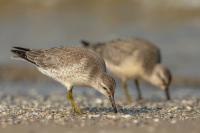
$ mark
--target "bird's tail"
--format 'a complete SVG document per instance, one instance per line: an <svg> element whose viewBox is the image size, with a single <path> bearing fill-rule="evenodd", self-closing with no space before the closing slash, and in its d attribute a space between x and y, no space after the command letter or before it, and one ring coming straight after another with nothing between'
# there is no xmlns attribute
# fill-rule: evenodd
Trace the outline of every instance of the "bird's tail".
<svg viewBox="0 0 200 133"><path fill-rule="evenodd" d="M13 47L11 50L12 54L13 52L15 56L12 58L16 59L20 59L25 60L33 64L37 65L35 61L34 62L34 57L30 57L30 54L28 57L28 54L34 51L34 50L26 48L18 47Z"/></svg>
<svg viewBox="0 0 200 133"><path fill-rule="evenodd" d="M12 57L15 59L22 59L30 61L27 59L26 52L30 51L30 49L19 47L13 47L11 50L12 54L13 52L15 56Z"/></svg>
<svg viewBox="0 0 200 133"><path fill-rule="evenodd" d="M90 42L85 40L83 40L79 41L81 42L82 46L87 47L91 46L90 45Z"/></svg>
<svg viewBox="0 0 200 133"><path fill-rule="evenodd" d="M15 55L11 58L16 59L20 59L25 60L31 63L35 64L35 62L31 61L33 60L28 59L26 53L30 51L31 51L31 50L27 48L17 47L13 47L11 50L11 52Z"/></svg>

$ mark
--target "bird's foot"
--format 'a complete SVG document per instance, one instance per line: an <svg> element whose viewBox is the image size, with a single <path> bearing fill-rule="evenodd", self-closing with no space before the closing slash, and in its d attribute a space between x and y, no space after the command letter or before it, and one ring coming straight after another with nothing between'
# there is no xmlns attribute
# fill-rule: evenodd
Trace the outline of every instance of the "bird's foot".
<svg viewBox="0 0 200 133"><path fill-rule="evenodd" d="M73 109L73 113L79 115L87 114L81 110L77 105L72 105Z"/></svg>

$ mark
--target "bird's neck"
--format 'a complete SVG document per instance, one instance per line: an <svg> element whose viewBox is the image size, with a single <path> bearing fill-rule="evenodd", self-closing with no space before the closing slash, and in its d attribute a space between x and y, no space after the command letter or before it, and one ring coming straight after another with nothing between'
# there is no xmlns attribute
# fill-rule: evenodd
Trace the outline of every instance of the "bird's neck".
<svg viewBox="0 0 200 133"><path fill-rule="evenodd" d="M151 72L147 72L144 74L143 75L141 78L150 83L152 83L154 80L153 73Z"/></svg>

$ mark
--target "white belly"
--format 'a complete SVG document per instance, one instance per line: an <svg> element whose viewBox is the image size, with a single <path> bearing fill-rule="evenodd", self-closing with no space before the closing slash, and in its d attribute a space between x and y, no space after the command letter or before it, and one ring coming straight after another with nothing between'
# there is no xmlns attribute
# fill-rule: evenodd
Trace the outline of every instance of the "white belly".
<svg viewBox="0 0 200 133"><path fill-rule="evenodd" d="M131 78L136 78L140 76L140 75L143 71L141 65L137 63L128 61L129 60L127 60L122 63L123 64L117 65L113 64L107 61L106 60L106 65L110 72L114 75L120 78L130 79Z"/></svg>
<svg viewBox="0 0 200 133"><path fill-rule="evenodd" d="M40 68L38 68L40 72L41 72L46 75L54 79L67 87L74 86L72 85L81 86L88 86L88 82L89 78L87 73L82 73L84 72L80 73L78 72L76 73L71 73L71 71L66 71L69 69L65 69L65 72L64 69L56 70L55 69L47 70Z"/></svg>

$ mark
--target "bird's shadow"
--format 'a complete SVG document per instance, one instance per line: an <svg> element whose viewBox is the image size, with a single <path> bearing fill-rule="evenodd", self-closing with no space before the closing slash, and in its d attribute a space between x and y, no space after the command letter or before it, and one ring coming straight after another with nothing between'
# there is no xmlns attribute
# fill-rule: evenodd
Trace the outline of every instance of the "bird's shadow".
<svg viewBox="0 0 200 133"><path fill-rule="evenodd" d="M136 107L129 107L123 108L125 107L118 106L118 113L128 115L126 114L131 115L133 115L143 113L150 113L157 112L161 110L162 109L158 107L152 108L150 108L146 106L141 107L137 108L138 107L134 108ZM98 113L103 114L110 113L114 113L113 109L110 107L93 107L89 108L91 107L87 107L82 109L85 110L83 111L90 113Z"/></svg>

